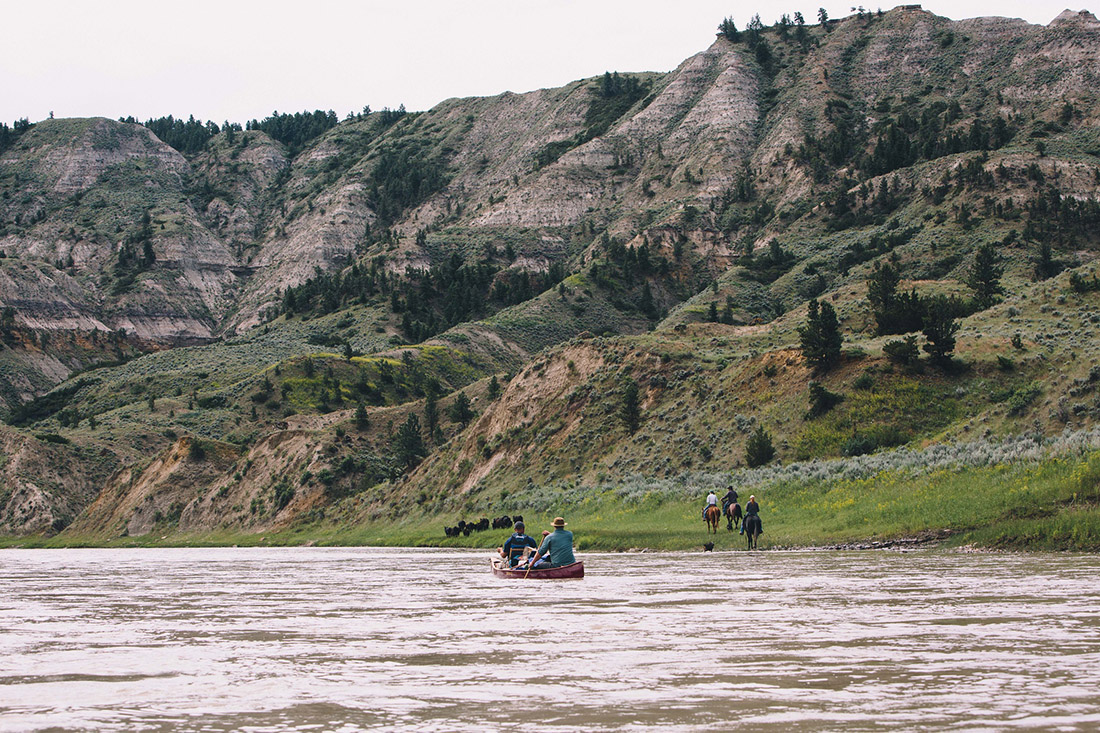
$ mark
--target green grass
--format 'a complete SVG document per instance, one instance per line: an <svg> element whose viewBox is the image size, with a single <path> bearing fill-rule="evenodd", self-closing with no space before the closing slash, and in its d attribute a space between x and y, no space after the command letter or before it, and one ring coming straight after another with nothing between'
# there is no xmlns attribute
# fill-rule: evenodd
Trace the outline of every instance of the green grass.
<svg viewBox="0 0 1100 733"><path fill-rule="evenodd" d="M951 531L950 544L1012 549L1100 551L1100 452L1088 457L1056 458L1032 464L945 470L918 477L892 471L862 480L751 488L761 504L765 530L760 547L825 546L906 538ZM238 532L184 534L156 531L143 538L75 536L0 538L0 547L291 545L349 545L495 548L509 535L507 530L491 530L455 538L444 537L443 526L456 523L457 517L415 513L403 518L350 525L306 524L282 531L250 534ZM711 540L719 550L743 547L744 538L721 527L718 535L708 535L699 514L703 500L660 500L653 496L631 503L606 493L555 511L566 517L580 551L677 550L697 548ZM536 534L551 523L551 514L524 513L529 532ZM742 491L744 501L751 490Z"/></svg>

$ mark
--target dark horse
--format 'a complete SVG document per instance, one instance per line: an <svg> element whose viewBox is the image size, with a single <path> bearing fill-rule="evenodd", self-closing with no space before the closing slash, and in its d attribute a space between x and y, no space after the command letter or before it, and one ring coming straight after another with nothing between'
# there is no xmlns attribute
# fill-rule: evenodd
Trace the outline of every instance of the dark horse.
<svg viewBox="0 0 1100 733"><path fill-rule="evenodd" d="M709 505L704 512L704 518L708 527L708 533L717 533L721 515L721 509L716 505Z"/></svg>
<svg viewBox="0 0 1100 733"><path fill-rule="evenodd" d="M727 530L732 531L740 528L743 516L740 504L736 502L732 502L726 506L725 513L727 521Z"/></svg>
<svg viewBox="0 0 1100 733"><path fill-rule="evenodd" d="M743 531L747 538L748 546L748 550L756 549L758 536L762 533L762 523L758 515L752 514L744 517L743 524Z"/></svg>

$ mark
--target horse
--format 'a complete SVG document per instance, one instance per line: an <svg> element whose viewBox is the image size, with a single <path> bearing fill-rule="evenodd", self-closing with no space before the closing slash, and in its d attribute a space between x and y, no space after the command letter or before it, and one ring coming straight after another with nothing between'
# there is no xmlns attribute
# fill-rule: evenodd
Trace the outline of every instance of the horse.
<svg viewBox="0 0 1100 733"><path fill-rule="evenodd" d="M756 549L758 536L762 533L762 523L758 515L752 514L744 517L743 524L743 529L746 536L749 550Z"/></svg>
<svg viewBox="0 0 1100 733"><path fill-rule="evenodd" d="M704 518L708 527L708 533L717 533L721 515L721 511L719 507L715 505L709 505L704 512Z"/></svg>
<svg viewBox="0 0 1100 733"><path fill-rule="evenodd" d="M725 515L727 519L727 530L732 531L740 528L743 516L740 504L736 502L732 502L726 506Z"/></svg>

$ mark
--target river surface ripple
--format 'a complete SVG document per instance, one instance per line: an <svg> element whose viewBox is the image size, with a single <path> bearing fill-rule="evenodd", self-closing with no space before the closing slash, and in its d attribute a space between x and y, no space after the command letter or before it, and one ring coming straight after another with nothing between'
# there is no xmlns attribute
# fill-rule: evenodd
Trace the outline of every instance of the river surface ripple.
<svg viewBox="0 0 1100 733"><path fill-rule="evenodd" d="M288 730L676 730L1100 730L1100 557L1089 555L975 555L935 552L814 552L587 554L583 581L519 581L492 578L485 551L296 548L0 551L0 731L63 730L283 731Z"/></svg>

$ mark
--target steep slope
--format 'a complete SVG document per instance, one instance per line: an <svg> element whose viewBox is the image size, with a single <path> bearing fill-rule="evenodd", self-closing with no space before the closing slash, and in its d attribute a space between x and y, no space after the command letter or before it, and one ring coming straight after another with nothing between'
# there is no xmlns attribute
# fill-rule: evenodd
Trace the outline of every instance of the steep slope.
<svg viewBox="0 0 1100 733"><path fill-rule="evenodd" d="M379 113L346 119L295 153L258 130L221 132L186 160L138 126L101 120L40 122L0 157L4 235L0 302L10 307L0 359L8 400L27 400L73 370L175 342L223 337L220 343L168 350L97 369L26 405L20 424L110 453L124 469L71 531L97 534L280 528L302 521L370 521L400 511L546 507L640 477L681 482L694 471L726 472L743 460L746 437L760 425L772 432L782 462L838 457L922 442L1089 429L1096 422L1092 264L1100 241L1100 136L1097 132L1100 25L1089 13L1064 13L1046 28L994 17L956 22L908 7L812 26L753 29L715 43L668 74L609 74L552 90L448 101L423 114ZM957 371L926 362L902 368L883 351L886 343L868 301L868 278L886 264L922 299L949 294L960 322ZM848 349L839 368L819 381L845 398L829 415L808 417L808 369L798 348L798 332L813 296L834 305ZM971 300L975 253L986 245L1000 260L1007 297L992 306ZM621 416L629 383L639 387L641 420L636 430ZM450 418L451 407L468 397L478 417ZM212 459L190 456L194 443L211 445ZM143 340L100 337L123 327ZM68 508L91 500L80 488Z"/></svg>

